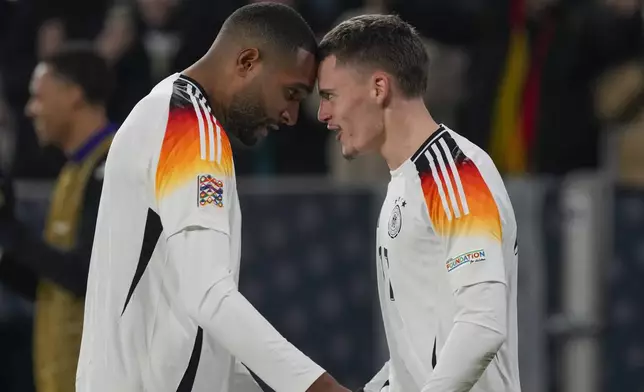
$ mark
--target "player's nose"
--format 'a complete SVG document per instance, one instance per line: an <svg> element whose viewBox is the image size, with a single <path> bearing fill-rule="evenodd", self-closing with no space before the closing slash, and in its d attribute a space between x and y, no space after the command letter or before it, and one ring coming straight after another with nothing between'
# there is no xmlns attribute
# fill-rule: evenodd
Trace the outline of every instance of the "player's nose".
<svg viewBox="0 0 644 392"><path fill-rule="evenodd" d="M331 118L330 111L327 110L327 106L324 100L321 100L319 106L317 115L318 121L325 123L327 123Z"/></svg>
<svg viewBox="0 0 644 392"><path fill-rule="evenodd" d="M36 110L36 104L33 98L30 98L26 105L25 104L24 112L25 116L29 118L33 118L35 116Z"/></svg>
<svg viewBox="0 0 644 392"><path fill-rule="evenodd" d="M295 125L296 124L298 119L299 105L296 105L294 108L292 107L282 112L281 118L281 122L286 125L291 126Z"/></svg>

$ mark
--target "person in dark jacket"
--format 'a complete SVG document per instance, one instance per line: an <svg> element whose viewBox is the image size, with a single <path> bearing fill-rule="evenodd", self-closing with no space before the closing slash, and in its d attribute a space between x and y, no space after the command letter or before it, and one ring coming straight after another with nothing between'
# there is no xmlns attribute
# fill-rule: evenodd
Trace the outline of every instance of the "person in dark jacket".
<svg viewBox="0 0 644 392"><path fill-rule="evenodd" d="M30 88L30 99L26 107L26 114L33 120L40 145L53 145L65 153L67 161L58 178L52 197L43 237L31 236L13 216L13 193L10 182L5 180L0 198L6 201L0 207L0 280L8 287L35 300L34 357L35 384L37 392L73 392L82 330L84 299L95 226L103 181L103 167L115 128L107 119L105 105L110 95L112 75L107 63L89 46L70 44L39 63L34 71Z"/></svg>

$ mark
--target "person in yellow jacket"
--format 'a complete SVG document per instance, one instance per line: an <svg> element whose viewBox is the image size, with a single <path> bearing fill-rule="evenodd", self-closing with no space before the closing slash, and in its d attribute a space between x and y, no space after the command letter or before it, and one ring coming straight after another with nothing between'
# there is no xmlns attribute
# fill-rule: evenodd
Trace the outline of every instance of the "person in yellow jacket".
<svg viewBox="0 0 644 392"><path fill-rule="evenodd" d="M15 219L11 211L5 211L0 218L0 231L5 234L0 242L0 279L6 286L35 299L34 342L34 378L37 392L73 392L82 330L84 301L96 219L102 189L104 164L113 135L117 128L108 121L105 107L112 87L113 76L107 63L88 46L71 45L63 48L38 64L33 74L30 89L31 96L25 111L33 121L39 142L43 145L52 145L61 149L68 159L57 180L51 199L43 237L31 236ZM12 195L4 195L2 199L10 199Z"/></svg>

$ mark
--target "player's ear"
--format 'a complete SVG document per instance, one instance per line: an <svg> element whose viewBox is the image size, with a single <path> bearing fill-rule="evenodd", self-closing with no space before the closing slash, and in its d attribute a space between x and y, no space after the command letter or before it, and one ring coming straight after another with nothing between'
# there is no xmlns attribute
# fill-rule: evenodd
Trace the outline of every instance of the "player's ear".
<svg viewBox="0 0 644 392"><path fill-rule="evenodd" d="M390 79L386 74L382 72L375 72L371 78L370 83L372 98L374 98L379 105L383 105L387 102L389 98L391 93L390 88L391 90Z"/></svg>
<svg viewBox="0 0 644 392"><path fill-rule="evenodd" d="M249 48L241 51L238 56L236 65L236 69L238 73L242 76L246 76L254 71L258 68L260 60L260 54L258 48Z"/></svg>
<svg viewBox="0 0 644 392"><path fill-rule="evenodd" d="M65 99L70 101L74 105L82 105L85 99L84 92L79 86L70 84L65 87L61 96Z"/></svg>

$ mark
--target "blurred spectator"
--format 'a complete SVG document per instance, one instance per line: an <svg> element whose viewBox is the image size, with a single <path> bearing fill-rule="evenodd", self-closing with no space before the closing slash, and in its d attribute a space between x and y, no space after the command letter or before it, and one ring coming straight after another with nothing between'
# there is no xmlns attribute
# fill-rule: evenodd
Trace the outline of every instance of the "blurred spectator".
<svg viewBox="0 0 644 392"><path fill-rule="evenodd" d="M610 70L600 79L595 95L596 99L597 109L601 119L614 129L617 149L616 154L616 176L619 183L640 188L644 186L644 155L641 151L644 147L644 61L640 58L621 65Z"/></svg>
<svg viewBox="0 0 644 392"><path fill-rule="evenodd" d="M240 0L181 0L177 7L175 15L176 19L176 26L180 40L180 45L171 67L172 72L180 72L198 60L208 50L226 18L235 10L247 2Z"/></svg>
<svg viewBox="0 0 644 392"><path fill-rule="evenodd" d="M0 172L9 172L13 159L15 148L15 133L13 121L13 117L6 104L4 99L2 78L0 76Z"/></svg>
<svg viewBox="0 0 644 392"><path fill-rule="evenodd" d="M36 54L38 59L42 59L50 56L60 49L66 38L66 31L62 20L56 18L45 20L38 30L36 48L37 52Z"/></svg>
<svg viewBox="0 0 644 392"><path fill-rule="evenodd" d="M395 3L395 10L430 38L464 47L470 57L464 102L456 129L471 140L489 151L502 171L509 173L535 172L553 174L563 174L576 169L592 169L597 167L599 158L599 123L593 109L591 89L595 79L606 68L633 55L642 43L642 20L637 2L631 0L599 1L563 0L505 0L499 3L486 0L405 0Z"/></svg>
<svg viewBox="0 0 644 392"><path fill-rule="evenodd" d="M16 160L13 171L16 176L46 178L55 176L59 171L64 161L61 154L52 149L42 149L38 148L32 126L22 113L28 98L28 86L31 73L38 60L38 54L48 53L63 40L78 39L93 40L102 28L106 10L111 0L20 0L10 2L11 16L6 18L7 24L3 24L4 38L0 43L0 73L4 75L6 103L14 117L16 123L17 147ZM0 13L0 21L5 16ZM48 33L54 34L49 38Z"/></svg>
<svg viewBox="0 0 644 392"><path fill-rule="evenodd" d="M171 67L178 50L180 43L179 37L176 27L177 20L173 18L180 0L136 0L139 23L138 30L145 48L151 60L152 80L156 83L172 73Z"/></svg>
<svg viewBox="0 0 644 392"><path fill-rule="evenodd" d="M358 7L363 1L347 0L303 0L298 2L298 8L302 14L309 23L316 34L321 38L326 32L332 28L333 24L338 18L341 13L347 9L352 9Z"/></svg>
<svg viewBox="0 0 644 392"><path fill-rule="evenodd" d="M5 285L28 298L36 298L36 307L34 343L35 379L37 392L60 392L73 391L83 322L84 297L103 177L103 166L115 127L108 122L105 107L112 84L112 76L106 63L90 46L66 46L39 63L34 72L30 90L31 96L25 110L32 119L41 145L50 144L63 150L68 159L56 184L44 233L44 240L30 235L11 213L0 216L0 233L6 234L0 243L0 277Z"/></svg>
<svg viewBox="0 0 644 392"><path fill-rule="evenodd" d="M109 118L118 123L123 122L136 103L148 93L153 85L154 76L151 71L150 57L143 43L141 32L137 28L135 18L136 13L131 8L119 5L110 9L104 27L96 41L99 52L104 56L113 68L115 76L114 93L108 105Z"/></svg>

